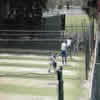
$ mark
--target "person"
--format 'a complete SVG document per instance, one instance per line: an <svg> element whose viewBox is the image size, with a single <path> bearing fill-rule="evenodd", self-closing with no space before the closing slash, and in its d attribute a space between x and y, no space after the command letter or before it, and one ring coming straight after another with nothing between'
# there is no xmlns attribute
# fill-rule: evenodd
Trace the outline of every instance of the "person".
<svg viewBox="0 0 100 100"><path fill-rule="evenodd" d="M79 40L79 36L77 32L73 38L74 43L73 47L75 48L73 48L74 54L77 54L78 56L79 49L79 45L80 41Z"/></svg>
<svg viewBox="0 0 100 100"><path fill-rule="evenodd" d="M70 57L71 59L72 57L72 52L71 54L72 44L72 39L70 38L68 39L67 40L67 44L68 54Z"/></svg>
<svg viewBox="0 0 100 100"><path fill-rule="evenodd" d="M55 73L56 71L57 64L56 59L56 54L51 54L51 56L49 58L49 65L48 72L52 71L51 70L52 65Z"/></svg>
<svg viewBox="0 0 100 100"><path fill-rule="evenodd" d="M62 64L66 64L67 62L67 41L65 39L65 41L61 43L61 52L62 60Z"/></svg>

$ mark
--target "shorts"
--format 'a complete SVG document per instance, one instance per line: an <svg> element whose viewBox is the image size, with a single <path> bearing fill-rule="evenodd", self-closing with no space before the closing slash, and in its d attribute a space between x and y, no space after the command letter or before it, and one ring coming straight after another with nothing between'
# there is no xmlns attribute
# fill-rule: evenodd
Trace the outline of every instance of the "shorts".
<svg viewBox="0 0 100 100"><path fill-rule="evenodd" d="M61 53L62 57L66 57L67 55L66 51L62 51Z"/></svg>

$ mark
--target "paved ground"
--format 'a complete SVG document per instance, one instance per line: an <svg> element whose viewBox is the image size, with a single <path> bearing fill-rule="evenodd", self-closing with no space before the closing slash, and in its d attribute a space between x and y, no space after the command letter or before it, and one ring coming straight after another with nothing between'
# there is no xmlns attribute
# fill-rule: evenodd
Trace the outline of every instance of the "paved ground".
<svg viewBox="0 0 100 100"><path fill-rule="evenodd" d="M35 96L25 95L21 95L15 94L17 95L6 94L6 95L2 93L0 93L0 96L1 100L54 100L54 98L54 97L50 96ZM55 99L57 100L57 98L56 96Z"/></svg>
<svg viewBox="0 0 100 100"><path fill-rule="evenodd" d="M28 72L32 73L33 71L33 73L48 74L48 67L49 66L48 61L48 56L43 56L29 55L20 55L6 54L0 54L0 57L9 57L9 58L0 59L0 65L2 63L6 64L4 63L13 64L13 67L12 67L5 65L1 66L3 65L0 66L0 71L9 72L26 72L30 73ZM74 75L78 73L74 71L73 72L70 70L65 70L63 71L64 75ZM47 67L47 68L39 68L33 67L35 68L30 68L30 65L35 65L33 64L38 65L38 64L42 65L46 65ZM70 63L69 61L67 64L67 66L76 67L77 65L77 63L73 62ZM24 60L22 59L25 58L35 58L36 60L29 60L31 59L27 60L29 59ZM59 66L63 66L61 62L62 61L57 61L58 65ZM74 55L73 59L78 60L82 59L79 57L75 57ZM21 66L18 65L21 64L27 65L27 68L25 68ZM14 57L17 58L15 57L23 58L21 59L12 59L14 58L11 59L10 57ZM46 61L42 60L38 60L40 58L46 59Z"/></svg>
<svg viewBox="0 0 100 100"><path fill-rule="evenodd" d="M7 72L12 73L33 73L42 74L40 75L44 74L48 74L48 56L44 56L30 55L21 55L5 54L0 54L0 65L1 63L0 68L0 72L9 73ZM6 77L0 77L0 85L2 85L2 84L6 86L7 85L13 85L28 87L33 87L31 86L38 88L57 88L58 82L59 81L50 80L28 79L13 78L9 77L10 78ZM57 100L57 97L55 96L34 96L26 94L27 95L20 94L22 95L17 94L0 92L0 98L2 98L2 100L19 100L17 99L22 100ZM63 73L64 76L78 76L78 74L76 70L64 70ZM40 68L38 67L29 67L31 66L25 67L19 66L19 64L32 65L46 65L47 67ZM65 89L67 87L71 89L72 88L76 88L73 85L73 83L68 82L64 85ZM69 62L68 61L67 66L71 67L76 68L77 64L77 62ZM83 60L79 57L73 56L73 59L77 61L79 60ZM58 63L59 66L62 65L60 60L59 60ZM15 66L7 66L7 62L8 64L12 64ZM35 58L35 60L31 60L30 58ZM42 59L43 57L43 60L39 60L37 59ZM26 60L24 59L23 58L27 58ZM60 57L59 57L59 59L62 59ZM18 58L22 58L22 59L19 59ZM1 58L4 57L6 58ZM15 57L14 58L13 60L13 57ZM16 60L15 58L17 58L17 59ZM10 57L11 57L12 57L11 59ZM29 61L28 59L29 57ZM2 64L3 62L3 66ZM53 73L53 70L52 71Z"/></svg>
<svg viewBox="0 0 100 100"><path fill-rule="evenodd" d="M19 67L21 68L15 67L3 66L4 67L0 67L0 71L3 72L13 72L17 73L15 72L23 73L21 72L26 73L31 73L44 74L49 74L48 71L48 69L46 68L41 68L43 69L37 68L27 68ZM78 73L74 71L73 72L69 70L64 70L63 73L65 75L76 75ZM55 72L53 70L50 72Z"/></svg>

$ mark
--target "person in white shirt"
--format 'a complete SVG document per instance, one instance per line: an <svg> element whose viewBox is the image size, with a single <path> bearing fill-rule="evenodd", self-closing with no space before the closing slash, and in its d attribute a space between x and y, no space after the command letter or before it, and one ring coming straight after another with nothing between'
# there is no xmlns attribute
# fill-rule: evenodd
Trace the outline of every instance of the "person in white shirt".
<svg viewBox="0 0 100 100"><path fill-rule="evenodd" d="M62 43L61 44L61 52L62 60L62 64L66 64L67 62L67 41L66 40Z"/></svg>
<svg viewBox="0 0 100 100"><path fill-rule="evenodd" d="M68 54L70 57L71 59L72 57L71 48L72 50L71 46L72 48L72 39L70 38L68 39L67 40L67 48Z"/></svg>
<svg viewBox="0 0 100 100"><path fill-rule="evenodd" d="M71 45L72 40L71 39L67 39L67 47L70 47Z"/></svg>

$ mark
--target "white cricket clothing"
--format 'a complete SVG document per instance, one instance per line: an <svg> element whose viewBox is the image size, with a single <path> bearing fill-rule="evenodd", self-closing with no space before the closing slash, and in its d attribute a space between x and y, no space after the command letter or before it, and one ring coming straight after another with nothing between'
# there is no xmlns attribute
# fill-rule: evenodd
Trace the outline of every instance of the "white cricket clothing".
<svg viewBox="0 0 100 100"><path fill-rule="evenodd" d="M66 51L67 47L67 45L64 41L61 45L61 49L62 51Z"/></svg>
<svg viewBox="0 0 100 100"><path fill-rule="evenodd" d="M52 71L51 70L51 66L52 67L54 68L54 72L56 72L56 59L52 54L52 57L51 55L49 59L49 63L48 72Z"/></svg>
<svg viewBox="0 0 100 100"><path fill-rule="evenodd" d="M71 44L72 40L71 39L67 39L67 47L71 46Z"/></svg>
<svg viewBox="0 0 100 100"><path fill-rule="evenodd" d="M53 64L55 62L56 64L56 59L52 56L50 56L49 60L49 64Z"/></svg>

